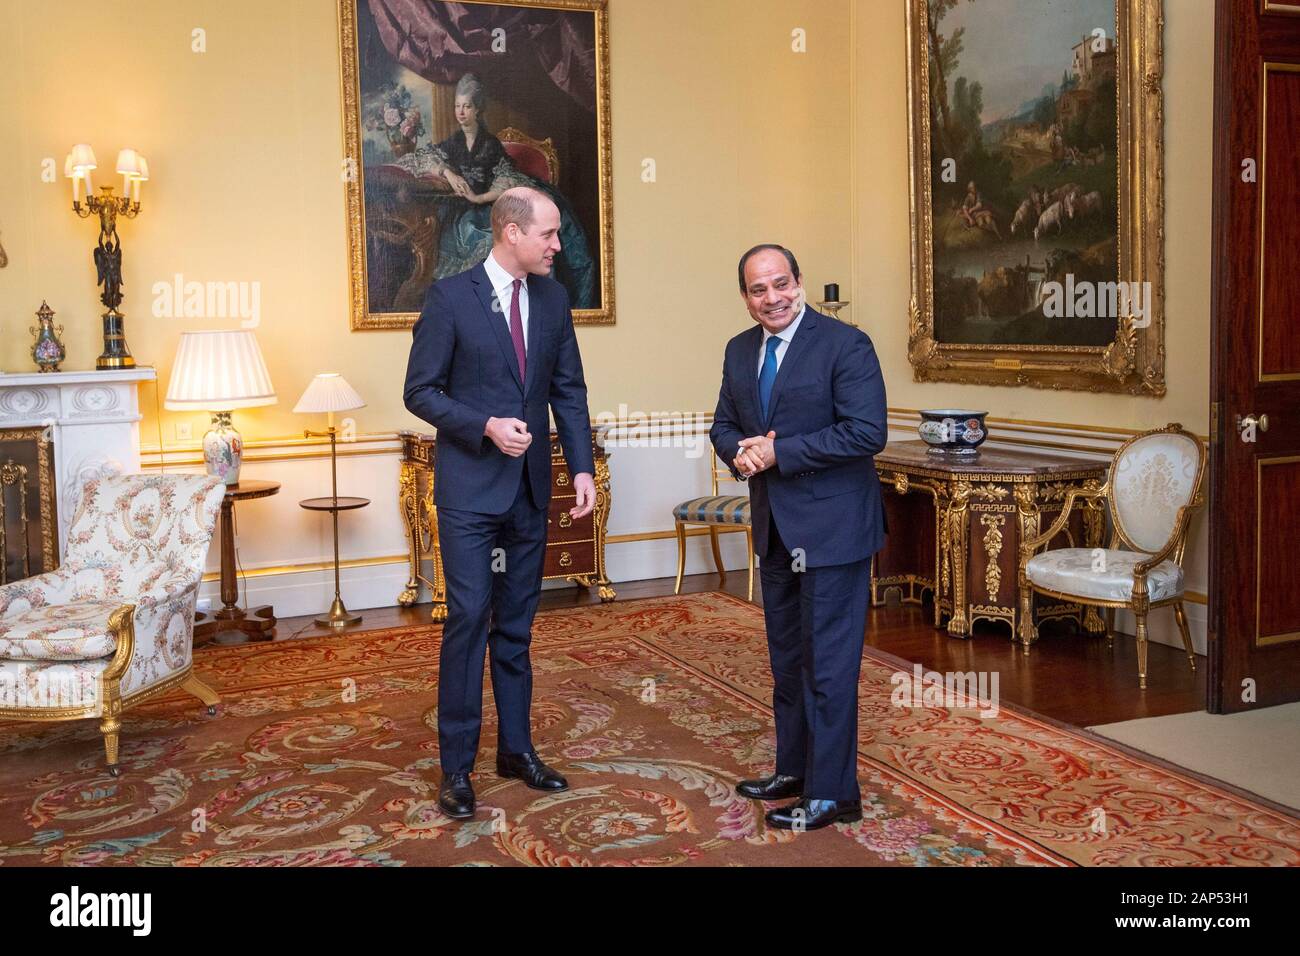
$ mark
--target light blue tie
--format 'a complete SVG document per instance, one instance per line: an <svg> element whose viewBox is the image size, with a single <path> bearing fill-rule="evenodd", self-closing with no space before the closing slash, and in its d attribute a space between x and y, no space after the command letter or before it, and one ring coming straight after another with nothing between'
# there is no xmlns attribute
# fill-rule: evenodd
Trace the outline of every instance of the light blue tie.
<svg viewBox="0 0 1300 956"><path fill-rule="evenodd" d="M759 394L764 424L767 424L771 394L778 370L777 357L777 350L782 341L778 336L771 336L768 340L764 363L758 380Z"/></svg>

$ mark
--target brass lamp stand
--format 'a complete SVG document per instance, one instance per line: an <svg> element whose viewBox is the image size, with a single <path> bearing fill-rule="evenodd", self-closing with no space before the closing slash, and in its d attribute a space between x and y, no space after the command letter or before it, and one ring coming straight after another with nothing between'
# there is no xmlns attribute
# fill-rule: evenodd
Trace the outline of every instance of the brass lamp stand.
<svg viewBox="0 0 1300 956"><path fill-rule="evenodd" d="M337 431L332 423L324 433L305 429L305 437L329 437L331 442L332 494L330 498L307 499L300 503L302 507L311 510L327 510L331 512L333 528L335 594L329 612L314 619L317 624L334 627L342 627L361 622L362 615L349 612L341 599L340 586L340 562L338 520L339 511L362 507L369 502L365 498L339 498L337 492L337 478L336 455Z"/></svg>
<svg viewBox="0 0 1300 956"><path fill-rule="evenodd" d="M296 412L327 412L329 417L327 431L304 430L305 437L328 437L330 441L331 459L331 497L301 500L300 506L306 509L331 512L333 528L334 562L334 599L328 612L314 620L317 624L337 628L361 622L362 616L348 611L341 598L338 517L339 511L358 509L370 503L366 498L338 497L337 480L337 444L338 432L334 424L334 412L364 407L364 401L338 373L322 373L313 380L295 408Z"/></svg>

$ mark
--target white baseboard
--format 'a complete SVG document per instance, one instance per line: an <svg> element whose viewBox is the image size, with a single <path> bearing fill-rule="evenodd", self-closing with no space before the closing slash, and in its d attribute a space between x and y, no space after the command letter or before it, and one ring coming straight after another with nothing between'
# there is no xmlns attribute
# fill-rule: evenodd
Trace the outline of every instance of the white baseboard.
<svg viewBox="0 0 1300 956"><path fill-rule="evenodd" d="M261 449L262 460L245 461L246 476L281 481L284 486L280 495L237 506L238 552L244 569L275 568L275 573L254 574L240 581L240 605L271 604L279 617L323 613L333 599L332 538L327 521L298 507L297 499L328 492L329 456L300 457L301 449L288 445ZM708 415L682 417L670 426L616 425L605 434L611 472L612 506L607 533L614 537L659 534L673 527L672 508L682 500L709 493L711 454L707 444ZM340 541L343 560L402 554L407 546L396 502L400 444L383 436L367 436L362 454L339 459L339 492L371 497L371 507L340 516ZM606 570L615 587L622 582L675 577L677 564L677 541L671 536L607 542ZM341 596L350 610L393 606L408 580L406 560L394 557L342 569ZM1125 435L999 424L995 438L1064 443L1075 448L1049 451L1095 458L1107 458ZM1208 546L1205 521L1194 524L1186 562L1190 589L1203 580ZM687 538L686 574L715 573L707 535ZM1160 609L1148 619L1149 638L1154 642L1182 647L1171 609ZM728 572L747 573L745 535L731 532L721 537L721 549ZM1196 652L1206 653L1206 606L1189 601L1186 606ZM915 414L890 413L890 439L905 440L915 437ZM218 582L206 580L199 595L220 607ZM1135 629L1131 614L1117 614L1117 629L1130 635ZM207 565L210 576L218 567L215 541ZM745 494L743 485L727 483L721 492ZM565 582L548 582L546 588L575 586ZM157 467L146 455L146 467ZM201 470L199 466L168 469Z"/></svg>

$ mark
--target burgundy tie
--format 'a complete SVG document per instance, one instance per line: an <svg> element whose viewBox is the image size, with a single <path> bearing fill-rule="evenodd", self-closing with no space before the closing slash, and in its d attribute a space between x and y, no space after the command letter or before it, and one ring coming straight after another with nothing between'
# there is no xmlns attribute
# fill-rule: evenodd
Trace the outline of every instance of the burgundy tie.
<svg viewBox="0 0 1300 956"><path fill-rule="evenodd" d="M522 281L516 278L513 282L513 292L510 313L510 331L518 361L521 381L525 379L526 358L524 332L523 331L520 302L520 297Z"/></svg>

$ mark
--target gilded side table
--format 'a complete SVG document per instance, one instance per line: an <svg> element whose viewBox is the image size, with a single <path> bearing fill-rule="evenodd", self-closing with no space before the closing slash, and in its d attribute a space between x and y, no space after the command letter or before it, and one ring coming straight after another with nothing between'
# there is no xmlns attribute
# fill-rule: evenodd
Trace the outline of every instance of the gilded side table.
<svg viewBox="0 0 1300 956"><path fill-rule="evenodd" d="M946 625L950 636L968 638L975 620L1006 621L1013 639L1022 641L1018 566L1019 542L1035 536L1059 514L1066 492L1073 487L1095 488L1104 483L1109 462L1095 462L1030 450L983 448L976 457L963 459L932 455L923 441L890 442L875 458L890 531L884 549L873 558L871 590L872 605L884 604L888 590L896 589L905 603L921 603L924 590L933 591L935 627ZM1067 528L1049 546L1103 547L1105 526L1104 502L1079 502ZM1091 633L1104 633L1104 623L1093 609L1039 598L1033 603L1035 623L1054 618L1072 617Z"/></svg>
<svg viewBox="0 0 1300 956"><path fill-rule="evenodd" d="M616 593L605 571L605 538L610 505L610 476L607 455L593 429L592 444L595 469L596 503L592 514L574 520L568 513L577 498L557 434L550 434L551 464L551 501L548 513L548 531L543 580L569 579L586 588L596 588L602 602L614 601ZM434 498L434 436L402 430L403 454L399 480L399 505L408 540L410 568L408 583L397 599L403 607L416 603L422 583L430 589L433 621L446 620L446 585L438 541L437 514ZM432 575L426 576L423 570L424 559L430 559Z"/></svg>

